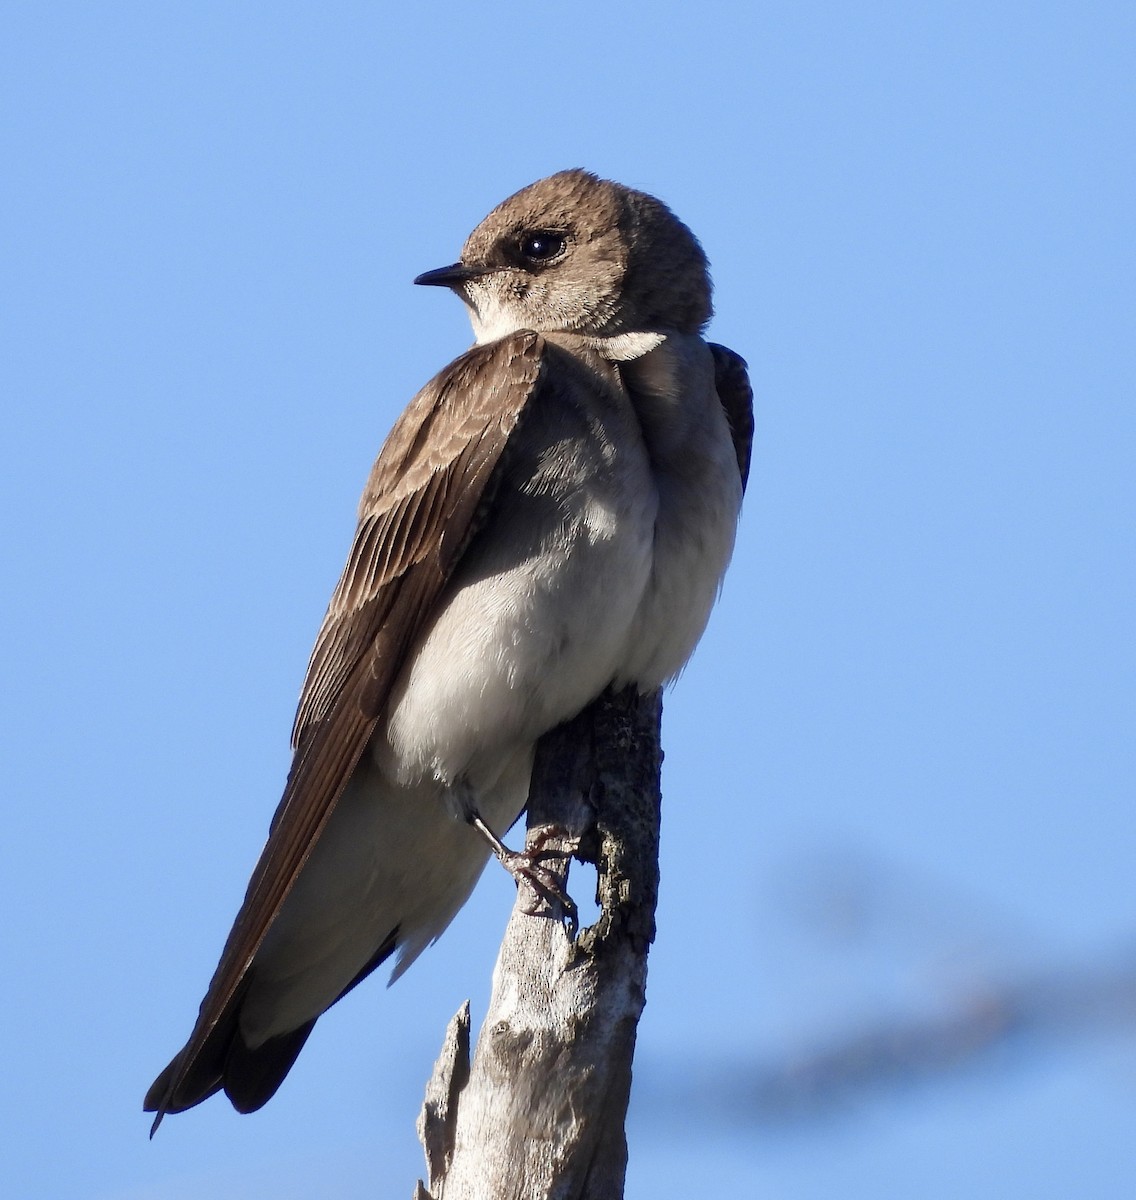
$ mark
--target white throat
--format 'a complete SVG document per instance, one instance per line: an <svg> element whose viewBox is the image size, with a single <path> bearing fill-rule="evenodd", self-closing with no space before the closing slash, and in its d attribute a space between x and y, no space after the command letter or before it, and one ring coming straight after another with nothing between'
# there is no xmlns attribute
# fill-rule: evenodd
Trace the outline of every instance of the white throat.
<svg viewBox="0 0 1136 1200"><path fill-rule="evenodd" d="M515 309L508 305L502 304L498 296L486 289L480 289L477 295L477 308L470 300L466 302L477 345L498 340L527 326L519 319Z"/></svg>
<svg viewBox="0 0 1136 1200"><path fill-rule="evenodd" d="M484 344L498 340L522 329L534 329L533 323L524 321L512 306L504 304L492 293L483 292L478 295L478 308L467 299L466 303L477 344ZM666 341L666 335L656 332L627 332L610 336L578 335L583 343L613 362L635 360L651 352ZM571 332L556 330L536 330L536 332Z"/></svg>

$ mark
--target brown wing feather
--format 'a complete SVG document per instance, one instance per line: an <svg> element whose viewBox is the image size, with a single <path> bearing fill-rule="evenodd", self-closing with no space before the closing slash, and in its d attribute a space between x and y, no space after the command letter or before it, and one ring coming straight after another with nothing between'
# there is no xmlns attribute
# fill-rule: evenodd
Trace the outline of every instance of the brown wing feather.
<svg viewBox="0 0 1136 1200"><path fill-rule="evenodd" d="M188 1043L147 1095L146 1109L157 1112L154 1130L164 1113L197 1102L204 1074L195 1062L215 1029L230 1022L251 962L324 828L373 731L401 665L483 513L492 489L493 472L525 407L537 389L542 369L543 340L533 333L519 333L464 354L419 393L397 421L380 452L362 498L356 535L311 656L294 727L294 758L281 802Z"/></svg>
<svg viewBox="0 0 1136 1200"><path fill-rule="evenodd" d="M710 343L710 349L714 357L715 387L726 415L735 449L744 490L749 474L754 427L753 408L753 395L745 360L735 352L721 345Z"/></svg>

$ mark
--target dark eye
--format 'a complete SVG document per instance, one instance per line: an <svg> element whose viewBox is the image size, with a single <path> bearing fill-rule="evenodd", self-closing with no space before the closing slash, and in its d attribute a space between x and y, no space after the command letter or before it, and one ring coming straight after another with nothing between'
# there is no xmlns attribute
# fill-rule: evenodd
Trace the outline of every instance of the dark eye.
<svg viewBox="0 0 1136 1200"><path fill-rule="evenodd" d="M545 263L561 254L565 247L566 239L562 234L548 231L536 231L521 236L518 246L521 257L527 261L535 263Z"/></svg>

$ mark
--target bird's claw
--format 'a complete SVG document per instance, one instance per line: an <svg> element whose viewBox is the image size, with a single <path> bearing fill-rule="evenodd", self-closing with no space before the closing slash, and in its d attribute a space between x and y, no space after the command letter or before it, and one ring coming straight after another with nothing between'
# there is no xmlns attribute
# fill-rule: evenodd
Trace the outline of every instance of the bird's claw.
<svg viewBox="0 0 1136 1200"><path fill-rule="evenodd" d="M547 857L569 860L576 847L576 842L565 829L554 825L543 826L529 833L525 850L511 851L483 820L472 804L466 814L466 818L488 843L494 855L510 874L519 887L527 884L521 906L527 915L544 915L546 910L541 904L554 911L558 908L570 937L574 940L579 927L577 906L567 893L561 880L568 867L558 873L543 865L540 860Z"/></svg>
<svg viewBox="0 0 1136 1200"><path fill-rule="evenodd" d="M578 930L578 908L566 890L557 871L545 866L541 860L547 858L570 859L572 851L560 845L551 846L546 843L563 841L564 831L549 827L532 832L523 851L511 851L503 848L496 856L522 890L521 910L528 915L543 915L547 908L558 909L570 938L574 940Z"/></svg>

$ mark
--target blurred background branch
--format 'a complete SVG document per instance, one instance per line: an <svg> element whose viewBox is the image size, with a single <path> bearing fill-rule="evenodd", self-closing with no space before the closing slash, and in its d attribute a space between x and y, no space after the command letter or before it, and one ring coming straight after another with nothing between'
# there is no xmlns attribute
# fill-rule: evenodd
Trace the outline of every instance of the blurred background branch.
<svg viewBox="0 0 1136 1200"><path fill-rule="evenodd" d="M1041 951L1013 922L990 907L846 851L795 864L773 896L776 920L765 914L764 931L783 939L789 955L778 967L765 960L756 969L776 995L764 997L768 1006L792 1013L797 1007L788 996L807 979L805 990L823 995L828 1016L798 1019L792 1032L757 1031L766 1045L776 1039L777 1048L759 1053L741 1049L735 1062L655 1062L645 1066L637 1099L651 1113L681 1112L682 1117L776 1131L861 1111L874 1101L918 1089L940 1089L960 1077L1003 1076L1040 1067L1053 1056L1087 1051L1102 1039L1136 1039L1136 938L1093 956L1066 957Z"/></svg>

